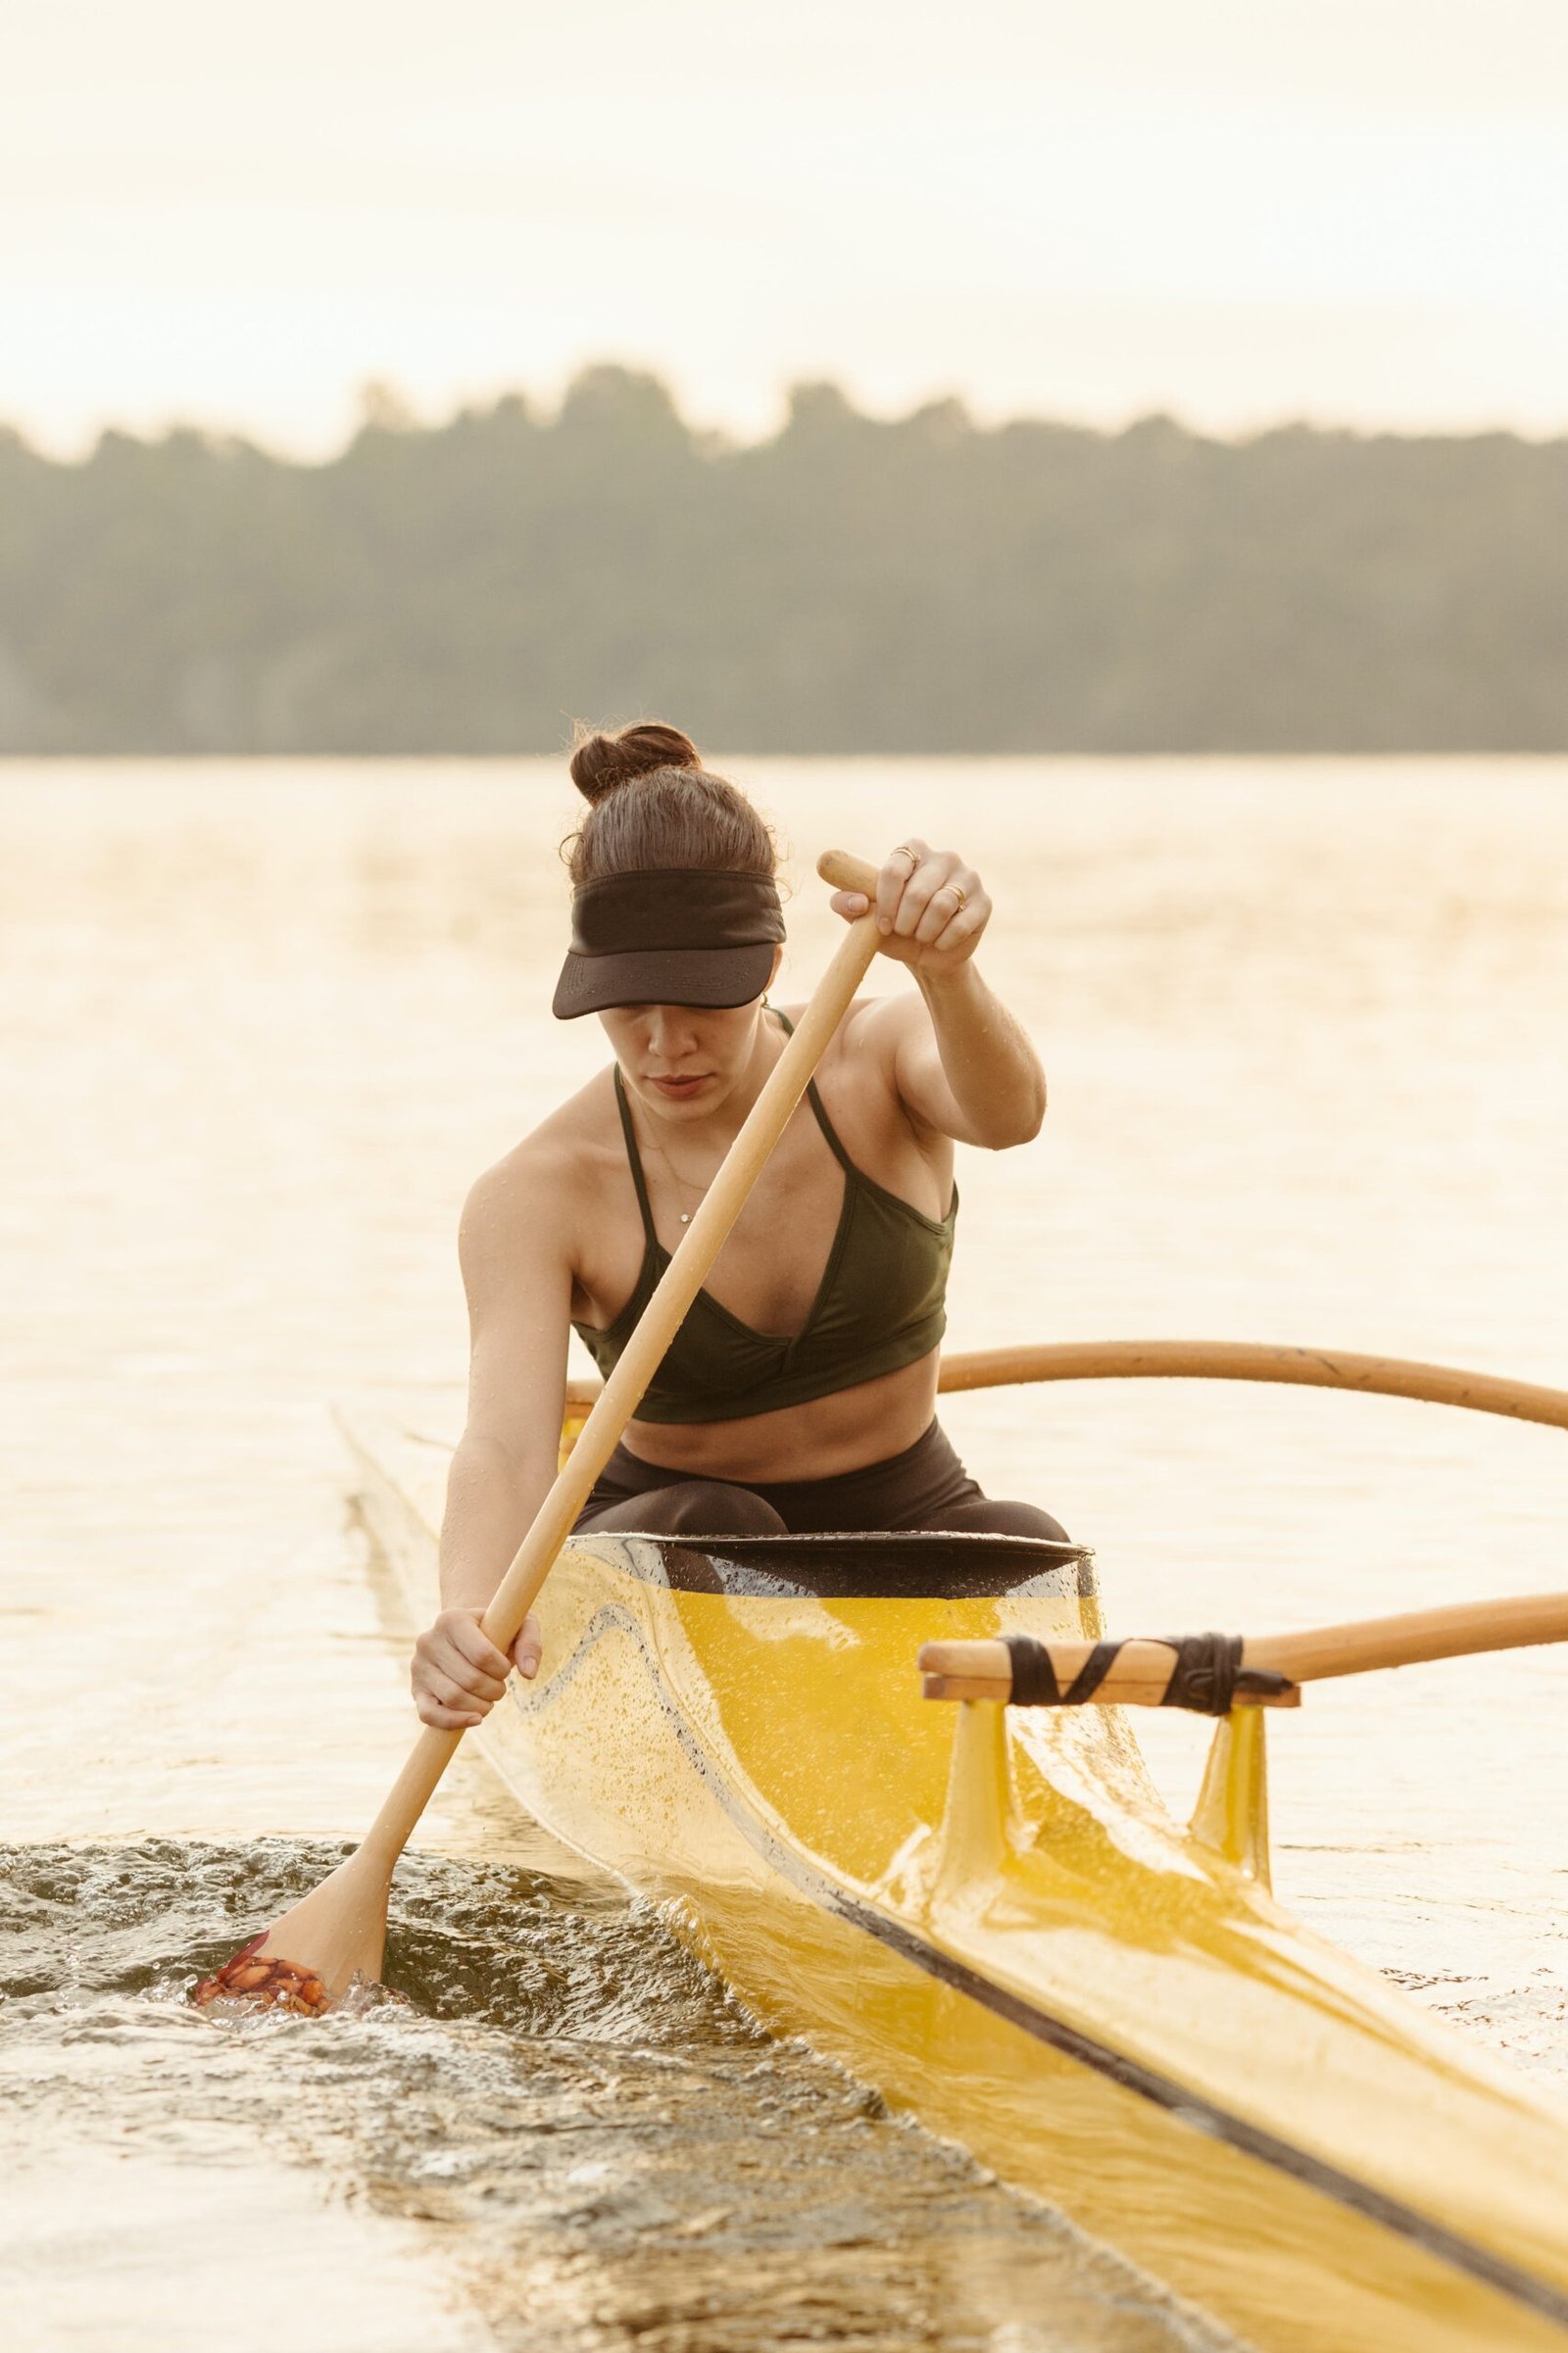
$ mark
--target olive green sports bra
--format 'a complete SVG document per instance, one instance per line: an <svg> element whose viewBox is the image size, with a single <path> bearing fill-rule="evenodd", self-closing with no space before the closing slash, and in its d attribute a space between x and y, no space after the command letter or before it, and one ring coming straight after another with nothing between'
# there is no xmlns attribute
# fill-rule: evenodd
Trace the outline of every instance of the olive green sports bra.
<svg viewBox="0 0 1568 2353"><path fill-rule="evenodd" d="M945 1292L956 1219L956 1188L947 1217L939 1223L868 1177L850 1160L812 1082L807 1094L823 1136L845 1172L843 1207L822 1282L801 1333L791 1338L759 1332L736 1317L705 1290L699 1292L636 1411L639 1419L663 1424L721 1422L757 1416L854 1387L917 1361L937 1347L945 1328ZM610 1376L669 1259L658 1236L619 1066L613 1071L616 1099L645 1234L644 1260L632 1295L608 1329L573 1324L604 1376Z"/></svg>

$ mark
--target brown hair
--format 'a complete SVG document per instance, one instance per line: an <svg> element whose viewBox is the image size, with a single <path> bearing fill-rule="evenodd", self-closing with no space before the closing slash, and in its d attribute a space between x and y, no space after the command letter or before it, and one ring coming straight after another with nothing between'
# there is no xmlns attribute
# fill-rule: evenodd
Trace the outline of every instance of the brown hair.
<svg viewBox="0 0 1568 2353"><path fill-rule="evenodd" d="M570 760L570 776L591 807L580 828L564 845L572 882L577 888L614 874L660 868L773 873L778 850L767 823L734 785L705 769L695 746L682 731L662 722L645 720L612 735L579 729Z"/></svg>

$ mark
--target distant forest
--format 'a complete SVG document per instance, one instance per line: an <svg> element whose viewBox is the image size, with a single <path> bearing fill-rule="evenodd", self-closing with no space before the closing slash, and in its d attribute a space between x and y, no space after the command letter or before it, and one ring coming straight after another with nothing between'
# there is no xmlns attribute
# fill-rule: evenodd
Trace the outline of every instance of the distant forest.
<svg viewBox="0 0 1568 2353"><path fill-rule="evenodd" d="M380 394L341 456L315 466L186 429L147 442L110 431L82 463L55 463L0 431L0 751L15 753L501 754L554 751L572 722L666 713L708 745L757 753L1554 751L1568 750L1568 441L1530 443L1507 434L1408 438L1292 426L1234 443L1202 437L1160 416L1112 434L1038 419L981 428L955 403L882 422L858 414L831 385L800 387L777 436L746 447L690 427L657 379L604 366L583 373L552 417L517 396L423 429Z"/></svg>

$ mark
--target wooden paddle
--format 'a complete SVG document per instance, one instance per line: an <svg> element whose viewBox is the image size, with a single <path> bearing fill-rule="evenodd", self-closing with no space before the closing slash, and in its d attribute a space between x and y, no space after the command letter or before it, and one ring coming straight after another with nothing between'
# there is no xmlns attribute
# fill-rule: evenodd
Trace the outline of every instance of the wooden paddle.
<svg viewBox="0 0 1568 2353"><path fill-rule="evenodd" d="M874 912L853 922L684 1235L630 1340L479 1623L497 1649L509 1652L565 1539L711 1266L877 952L879 937ZM361 1846L327 1879L194 1990L198 2003L229 1994L314 2014L340 1997L355 1981L373 1983L381 1970L391 1874L464 1735L425 1728ZM874 893L876 868L841 853L828 853L817 869L835 888Z"/></svg>
<svg viewBox="0 0 1568 2353"><path fill-rule="evenodd" d="M1236 1666L1284 1683L1283 1690L1236 1690L1235 1704L1296 1704L1300 1683L1482 1652L1568 1641L1568 1593L1494 1599L1284 1635L1243 1638ZM956 1700L983 1699L1006 1702L1013 1697L1014 1656L1004 1640L928 1642L917 1654L927 1698ZM1083 1701L1096 1704L1189 1705L1201 1703L1169 1694L1179 1656L1171 1641L1132 1639L1115 1645L1107 1671ZM1085 1641L1064 1640L1039 1645L1063 1695L1088 1665L1098 1645Z"/></svg>

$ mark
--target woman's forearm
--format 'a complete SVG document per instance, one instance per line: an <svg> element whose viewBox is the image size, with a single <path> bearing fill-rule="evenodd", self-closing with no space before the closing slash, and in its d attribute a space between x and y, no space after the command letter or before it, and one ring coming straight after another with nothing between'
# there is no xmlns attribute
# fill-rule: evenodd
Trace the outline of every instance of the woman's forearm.
<svg viewBox="0 0 1568 2353"><path fill-rule="evenodd" d="M440 1589L443 1608L486 1608L555 1479L558 1467L554 1453L540 1450L537 1459L523 1456L490 1439L468 1436L458 1446L450 1470L440 1550Z"/></svg>
<svg viewBox="0 0 1568 2353"><path fill-rule="evenodd" d="M969 961L939 979L922 970L915 974L932 1021L944 1077L976 1141L995 1150L1028 1142L1039 1132L1047 1104L1045 1071L1026 1033Z"/></svg>

